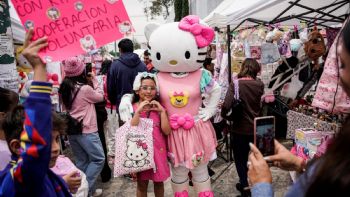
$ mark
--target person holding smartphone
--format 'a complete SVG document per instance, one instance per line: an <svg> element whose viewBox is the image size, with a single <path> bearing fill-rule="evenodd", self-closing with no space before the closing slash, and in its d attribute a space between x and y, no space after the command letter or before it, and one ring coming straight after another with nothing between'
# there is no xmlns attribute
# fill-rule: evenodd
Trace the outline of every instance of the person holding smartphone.
<svg viewBox="0 0 350 197"><path fill-rule="evenodd" d="M248 58L243 62L239 75L238 73L239 95L243 111L241 118L238 120L233 120L233 151L236 168L239 176L239 183L236 184L236 189L242 193L242 196L249 196L250 192L247 177L248 168L247 167L248 155L250 150L249 145L250 142L254 142L254 118L259 117L262 107L261 102L261 98L264 92L264 84L256 78L261 69L260 64L254 59ZM223 104L221 113L223 117L232 109L234 101L234 91L235 93L234 83L231 83L228 90Z"/></svg>
<svg viewBox="0 0 350 197"><path fill-rule="evenodd" d="M267 197L274 196L272 186L272 178L270 170L265 160L272 161L274 165L285 170L295 170L300 172L304 172L294 185L290 187L285 197L304 196L350 196L350 150L350 117L342 126L342 130L338 132L333 142L328 148L325 154L320 159L312 161L306 170L306 164L304 160L294 155L279 143L275 140L275 155L264 158L258 149L252 144L250 144L252 152L249 157L250 162L248 175L252 188L252 196ZM350 94L350 23L348 19L338 37L336 55L339 57L341 65L339 67L340 84L349 98Z"/></svg>

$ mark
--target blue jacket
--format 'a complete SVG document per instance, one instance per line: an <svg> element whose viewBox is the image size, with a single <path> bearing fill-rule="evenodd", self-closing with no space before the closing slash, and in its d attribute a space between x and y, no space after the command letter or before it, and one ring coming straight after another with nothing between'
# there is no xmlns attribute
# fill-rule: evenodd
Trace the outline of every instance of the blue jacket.
<svg viewBox="0 0 350 197"><path fill-rule="evenodd" d="M320 163L316 162L310 166L307 171L302 174L297 180L288 190L284 197L301 197L305 196L306 192L307 192L308 188L313 181L314 175L316 168L319 164ZM268 183L258 183L253 186L251 190L252 194L251 196L254 197L273 197L274 195L272 184Z"/></svg>
<svg viewBox="0 0 350 197"><path fill-rule="evenodd" d="M63 180L49 169L49 164L51 156L52 121L50 92L52 88L50 83L40 82L35 82L34 80L31 87L30 94L25 103L25 114L24 129L20 135L21 147L21 153L19 158L13 156L12 160L4 170L0 172L0 197L28 196L39 197L48 197L55 196L62 197L71 195L68 191L66 184Z"/></svg>
<svg viewBox="0 0 350 197"><path fill-rule="evenodd" d="M107 80L107 85L108 97L111 103L119 107L120 102L123 95L129 93L133 93L133 83L136 76L139 72L143 72L147 71L146 65L141 61L137 54L133 53L122 53L119 59L113 61L113 62L108 73Z"/></svg>

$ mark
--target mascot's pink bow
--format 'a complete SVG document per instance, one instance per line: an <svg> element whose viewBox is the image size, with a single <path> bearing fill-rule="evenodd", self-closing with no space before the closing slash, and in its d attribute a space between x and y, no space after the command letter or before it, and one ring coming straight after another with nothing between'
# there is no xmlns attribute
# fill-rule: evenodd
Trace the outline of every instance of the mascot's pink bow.
<svg viewBox="0 0 350 197"><path fill-rule="evenodd" d="M214 37L214 30L211 28L206 26L199 23L199 17L194 15L190 15L185 17L179 22L179 28L182 30L187 31L193 34L195 38L197 45L201 48L209 45L212 41Z"/></svg>

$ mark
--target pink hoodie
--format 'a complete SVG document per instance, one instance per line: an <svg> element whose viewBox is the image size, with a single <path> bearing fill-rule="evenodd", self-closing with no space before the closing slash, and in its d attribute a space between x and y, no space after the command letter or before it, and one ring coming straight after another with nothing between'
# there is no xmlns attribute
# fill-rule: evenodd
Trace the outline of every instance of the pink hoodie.
<svg viewBox="0 0 350 197"><path fill-rule="evenodd" d="M97 86L97 81L94 77L93 84L93 86L96 87L95 89L88 85L86 85L82 86L75 99L72 105L72 109L70 111L71 116L79 120L83 119L83 133L90 133L97 132L98 130L97 123L96 112L94 104L100 102L104 100L103 90Z"/></svg>

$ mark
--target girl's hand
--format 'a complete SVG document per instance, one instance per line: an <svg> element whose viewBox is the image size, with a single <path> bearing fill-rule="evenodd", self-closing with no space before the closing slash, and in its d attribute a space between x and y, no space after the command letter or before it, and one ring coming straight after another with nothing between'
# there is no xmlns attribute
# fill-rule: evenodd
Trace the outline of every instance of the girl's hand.
<svg viewBox="0 0 350 197"><path fill-rule="evenodd" d="M164 112L165 110L160 104L158 101L154 100L150 102L151 108L150 110L160 112Z"/></svg>
<svg viewBox="0 0 350 197"><path fill-rule="evenodd" d="M140 103L139 102L138 110L137 108L136 113L140 114L142 111L149 111L150 109L150 105L149 107L150 102L148 101L144 101Z"/></svg>
<svg viewBox="0 0 350 197"><path fill-rule="evenodd" d="M45 65L42 61L38 54L40 50L44 48L48 45L47 38L48 37L43 37L38 39L35 41L31 41L32 38L34 33L33 29L29 29L29 30L26 34L24 44L24 49L22 53L23 55L34 68L35 69L40 66L41 67L45 67Z"/></svg>
<svg viewBox="0 0 350 197"><path fill-rule="evenodd" d="M78 171L74 171L64 176L63 177L63 178L67 184L71 193L76 193L77 189L80 187L82 178L79 176L77 176Z"/></svg>

